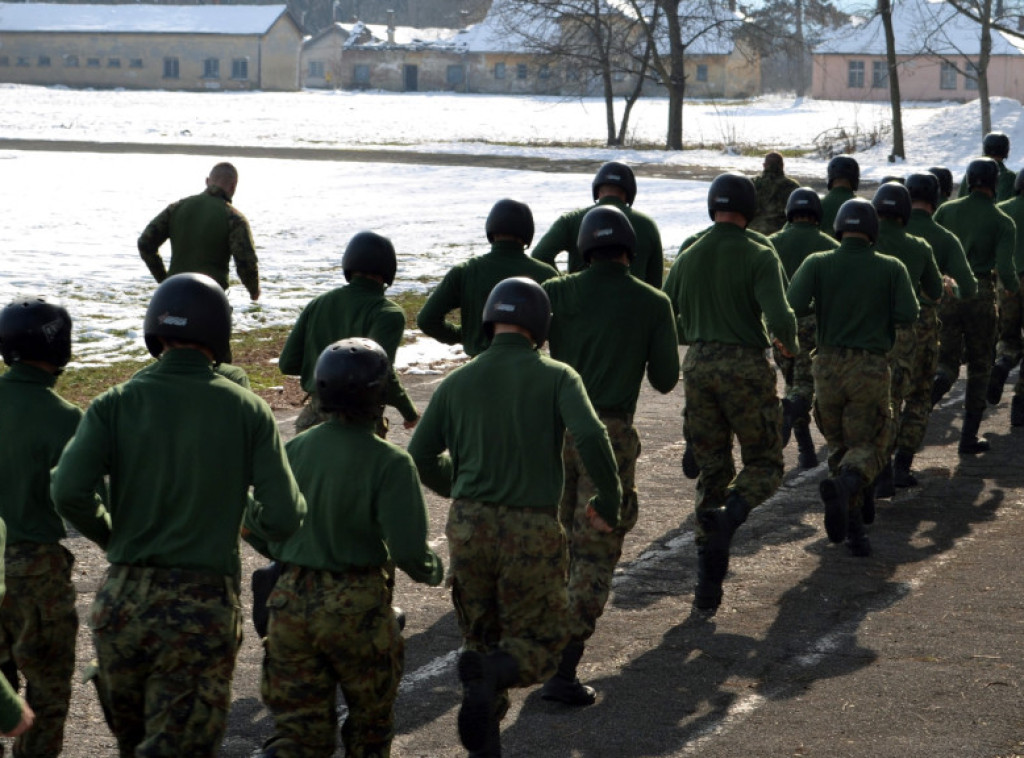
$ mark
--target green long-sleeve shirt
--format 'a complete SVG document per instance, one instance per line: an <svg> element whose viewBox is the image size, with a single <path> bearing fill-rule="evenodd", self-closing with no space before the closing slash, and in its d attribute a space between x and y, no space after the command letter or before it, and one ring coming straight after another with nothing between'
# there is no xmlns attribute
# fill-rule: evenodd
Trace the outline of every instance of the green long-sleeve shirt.
<svg viewBox="0 0 1024 758"><path fill-rule="evenodd" d="M1013 220L997 207L993 198L980 191L975 190L969 195L943 204L934 214L934 220L957 236L963 246L969 265L976 278L988 278L994 269L1008 291L1015 292L1020 288L1014 262L1014 255L1016 247L1016 230Z"/></svg>
<svg viewBox="0 0 1024 758"><path fill-rule="evenodd" d="M57 464L66 443L73 436L83 414L80 409L61 398L53 389L58 378L42 369L16 362L0 379L0 515L7 524L9 544L23 542L56 543L67 536L63 521L57 514L50 496L50 469Z"/></svg>
<svg viewBox="0 0 1024 758"><path fill-rule="evenodd" d="M165 351L156 366L101 394L92 403L52 475L51 493L58 512L87 537L104 546L110 563L195 570L237 577L240 571L238 540L243 513L250 508L249 518L271 539L284 540L298 528L307 508L289 468L273 413L262 399L215 372L203 352L184 348ZM109 528L96 528L93 492L103 476L110 474ZM251 485L255 501L247 496Z"/></svg>
<svg viewBox="0 0 1024 758"><path fill-rule="evenodd" d="M953 233L936 223L929 212L919 208L912 209L910 220L906 228L907 233L922 238L931 245L936 264L940 272L954 279L957 283L960 297L965 298L973 297L977 291L977 281L969 266L962 246L958 238Z"/></svg>
<svg viewBox="0 0 1024 758"><path fill-rule="evenodd" d="M630 265L631 274L657 288L661 288L664 274L664 253L659 230L653 219L629 206L617 197L605 196L594 205L568 212L558 218L534 247L532 257L554 266L556 257L562 252L568 252L568 273L574 273L585 269L583 257L577 247L579 232L584 217L591 209L604 205L611 205L622 211L630 221L636 236L633 258Z"/></svg>
<svg viewBox="0 0 1024 758"><path fill-rule="evenodd" d="M22 705L19 697L5 676L0 672L0 732L6 733L11 731L20 723L22 715ZM6 545L6 527L2 519L0 521L0 556L3 555ZM5 580L4 563L0 559L0 601L2 601L5 591Z"/></svg>
<svg viewBox="0 0 1024 758"><path fill-rule="evenodd" d="M835 237L834 224L836 216L841 206L847 201L856 197L854 191L847 187L841 186L834 186L822 199L822 216L820 222L820 227L823 232Z"/></svg>
<svg viewBox="0 0 1024 758"><path fill-rule="evenodd" d="M553 315L549 337L551 357L571 365L581 376L592 404L601 411L634 412L645 370L652 386L664 394L674 389L679 377L679 351L671 304L665 294L632 276L625 265L615 262L596 261L583 272L547 281L543 286L550 299Z"/></svg>
<svg viewBox="0 0 1024 758"><path fill-rule="evenodd" d="M816 316L816 336L818 346L865 350L877 354L886 354L893 347L896 325L911 325L918 316L919 308L918 300L905 266L896 258L878 253L873 245L862 239L846 236L837 250L810 255L795 273L786 295L797 314L802 316L813 312Z"/></svg>
<svg viewBox="0 0 1024 758"><path fill-rule="evenodd" d="M482 325L483 308L492 289L499 282L509 277L526 276L540 283L558 276L558 272L551 265L527 256L522 245L516 242L503 240L493 243L489 253L457 264L449 271L428 298L417 317L417 324L422 332L444 344L462 344L466 353L472 357L483 351L489 342ZM461 309L460 324L449 323L444 318L455 309Z"/></svg>
<svg viewBox="0 0 1024 758"><path fill-rule="evenodd" d="M838 246L838 242L831 236L824 233L815 222L787 222L783 228L769 237L782 263L788 281L807 257L812 253L833 250Z"/></svg>
<svg viewBox="0 0 1024 758"><path fill-rule="evenodd" d="M1009 216L1013 220L1017 230L1024 230L1024 195L1016 195L1011 199L997 204L998 208ZM1018 232L1015 238L1014 267L1019 276L1024 276L1024 232Z"/></svg>
<svg viewBox="0 0 1024 758"><path fill-rule="evenodd" d="M795 316L786 300L783 267L772 246L759 243L744 230L731 223L718 222L675 259L664 288L674 308L680 343L710 342L764 348L770 347L769 330L793 355L799 352Z"/></svg>
<svg viewBox="0 0 1024 758"><path fill-rule="evenodd" d="M404 450L376 436L373 423L360 425L329 420L290 440L286 447L288 459L307 504L307 514L302 526L287 541L269 544L269 555L278 560L315 569L339 572L354 567L384 566L390 559L415 581L437 586L443 578L443 562L427 545L428 524L426 508L414 462Z"/></svg>
<svg viewBox="0 0 1024 758"><path fill-rule="evenodd" d="M879 232L876 248L880 253L898 258L905 266L921 303L931 304L937 302L942 295L943 287L942 278L934 258L931 247L924 239L908 234L900 221L886 217L879 220Z"/></svg>
<svg viewBox="0 0 1024 758"><path fill-rule="evenodd" d="M315 365L322 351L331 344L342 339L361 337L373 340L383 348L393 368L397 351L403 337L406 321L404 312L400 306L384 297L384 284L363 276L353 276L349 284L320 295L307 304L299 316L282 350L279 360L279 370L286 375L298 375L304 390L311 395L315 393ZM405 420L413 421L420 415L405 391L392 367L386 391L386 403L396 408Z"/></svg>
<svg viewBox="0 0 1024 758"><path fill-rule="evenodd" d="M522 334L498 333L487 350L446 377L434 394L408 445L424 484L442 495L514 507L555 509L563 487L562 446L565 429L572 433L585 468L596 486L595 509L610 526L618 525L621 493L614 456L605 427L597 417L578 373L567 365L544 356Z"/></svg>

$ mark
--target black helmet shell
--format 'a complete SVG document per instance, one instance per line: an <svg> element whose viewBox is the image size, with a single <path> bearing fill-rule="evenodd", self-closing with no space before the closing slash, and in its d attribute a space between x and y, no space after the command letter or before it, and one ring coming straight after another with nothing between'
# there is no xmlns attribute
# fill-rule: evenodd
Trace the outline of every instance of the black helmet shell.
<svg viewBox="0 0 1024 758"><path fill-rule="evenodd" d="M577 242L577 247L584 260L589 263L594 252L600 249L610 248L625 251L629 259L633 259L636 240L635 232L627 216L618 208L612 205L600 205L589 210L582 220Z"/></svg>
<svg viewBox="0 0 1024 758"><path fill-rule="evenodd" d="M787 221L791 222L796 215L812 215L819 223L823 212L820 198L816 191L809 187L799 187L792 191L787 201L785 212Z"/></svg>
<svg viewBox="0 0 1024 758"><path fill-rule="evenodd" d="M314 378L320 408L327 412L344 412L361 415L376 416L383 405L390 367L386 351L377 343L367 338L350 338L334 342L322 351L315 365Z"/></svg>
<svg viewBox="0 0 1024 758"><path fill-rule="evenodd" d="M620 162L612 161L602 165L596 174L592 183L592 192L593 200L597 202L600 185L611 185L619 187L625 192L627 205L632 206L637 193L637 186L634 173L630 167Z"/></svg>
<svg viewBox="0 0 1024 758"><path fill-rule="evenodd" d="M502 280L491 290L483 309L482 323L489 337L493 337L494 324L501 323L517 325L528 330L532 336L537 348L541 347L547 339L551 318L551 308L548 295L538 283L526 277L513 277Z"/></svg>
<svg viewBox="0 0 1024 758"><path fill-rule="evenodd" d="M834 224L834 230L837 237L841 240L844 232L859 232L867 235L872 244L877 240L879 226L877 213L872 203L862 198L853 198L843 203L838 212Z"/></svg>
<svg viewBox="0 0 1024 758"><path fill-rule="evenodd" d="M397 269L396 253L392 242L387 238L373 232L363 231L353 236L347 246L342 259L342 267L346 281L350 281L354 272L380 276L388 287L393 283Z"/></svg>
<svg viewBox="0 0 1024 758"><path fill-rule="evenodd" d="M843 155L832 158L827 167L827 188L831 189L835 180L842 178L848 180L853 191L857 190L859 186L860 174L860 170L858 162L853 157Z"/></svg>
<svg viewBox="0 0 1024 758"><path fill-rule="evenodd" d="M744 216L748 222L755 216L757 208L757 198L755 186L750 178L737 172L727 172L715 177L710 186L708 196L708 209L710 218L714 220L715 213L719 211L726 211L737 212Z"/></svg>
<svg viewBox="0 0 1024 758"><path fill-rule="evenodd" d="M204 346L212 352L216 363L226 362L230 357L231 307L223 290L211 277L196 273L181 273L167 278L158 286L151 299L144 319L144 340L153 357L159 357L164 350L159 338L196 343Z"/></svg>
<svg viewBox="0 0 1024 758"><path fill-rule="evenodd" d="M940 186L938 177L931 173L913 173L906 178L906 187L912 201L922 201L931 205L933 209L938 207Z"/></svg>
<svg viewBox="0 0 1024 758"><path fill-rule="evenodd" d="M933 174L938 180L940 193L942 198L949 198L953 190L953 176L951 171L947 168L943 166L936 166L928 169L928 173Z"/></svg>
<svg viewBox="0 0 1024 758"><path fill-rule="evenodd" d="M66 309L61 306L48 302L43 296L16 299L0 310L0 354L6 364L11 365L20 361L43 361L60 368L66 366L71 356L71 337L72 321Z"/></svg>
<svg viewBox="0 0 1024 758"><path fill-rule="evenodd" d="M909 221L911 213L911 199L909 191L903 184L892 181L882 184L877 190L872 200L872 204L876 210L879 217L896 217L904 227Z"/></svg>
<svg viewBox="0 0 1024 758"><path fill-rule="evenodd" d="M971 161L968 166L966 174L966 179L968 190L978 187L989 189L994 193L996 190L998 179L999 167L996 161L991 158L982 158Z"/></svg>
<svg viewBox="0 0 1024 758"><path fill-rule="evenodd" d="M1001 132L989 132L983 139L982 147L983 149L983 155L997 159L1003 160L1008 157L1010 149L1010 141L1007 135Z"/></svg>
<svg viewBox="0 0 1024 758"><path fill-rule="evenodd" d="M527 204L511 199L505 198L496 202L490 211L485 224L485 230L488 242L494 243L495 235L501 234L513 236L521 240L526 248L531 245L535 230L533 215L530 208Z"/></svg>

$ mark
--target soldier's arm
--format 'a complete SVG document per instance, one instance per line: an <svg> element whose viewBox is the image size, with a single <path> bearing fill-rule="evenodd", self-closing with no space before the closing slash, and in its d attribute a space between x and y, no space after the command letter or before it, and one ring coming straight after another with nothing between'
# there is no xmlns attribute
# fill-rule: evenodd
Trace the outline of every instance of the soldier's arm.
<svg viewBox="0 0 1024 758"><path fill-rule="evenodd" d="M755 297L761 308L770 331L774 338L780 341L790 354L795 355L801 352L797 335L797 323L795 314L786 297L785 273L777 255L772 247L769 255L765 256L766 262L760 266L760 272L755 282L754 291Z"/></svg>
<svg viewBox="0 0 1024 758"><path fill-rule="evenodd" d="M171 216L178 203L173 203L166 208L149 223L137 240L137 248L141 257L158 283L162 282L167 276L167 270L159 252L159 248L169 237Z"/></svg>
<svg viewBox="0 0 1024 758"><path fill-rule="evenodd" d="M74 437L70 440L51 476L51 497L58 513L84 536L104 548L108 545L111 532L110 515L97 494L102 488L104 474L109 472L108 451L110 447L105 425L100 416L104 401L100 398L93 402L79 426Z"/></svg>
<svg viewBox="0 0 1024 758"><path fill-rule="evenodd" d="M680 370L678 340L672 308L668 298L664 297L656 318L654 330L651 336L647 365L647 377L652 387L662 393L669 393L678 383Z"/></svg>
<svg viewBox="0 0 1024 758"><path fill-rule="evenodd" d="M971 269L960 241L954 234L948 232L947 239L946 269L942 273L949 275L956 281L960 297L964 299L975 297L977 290L977 280Z"/></svg>
<svg viewBox="0 0 1024 758"><path fill-rule="evenodd" d="M1016 246L1016 228L1013 220L1006 216L1005 222L999 226L996 248L996 265L999 277L1007 291L1016 292L1021 288L1014 262L1014 258Z"/></svg>
<svg viewBox="0 0 1024 758"><path fill-rule="evenodd" d="M258 262L250 227L244 216L234 208L229 214L229 251L235 263L237 273L240 280L249 293L252 301L258 300L261 294L259 278Z"/></svg>
<svg viewBox="0 0 1024 758"><path fill-rule="evenodd" d="M444 576L443 563L437 554L427 545L428 527L427 512L415 466L411 458L404 455L389 465L376 497L378 518L390 556L396 565L417 582L435 586L441 582Z"/></svg>
<svg viewBox="0 0 1024 758"><path fill-rule="evenodd" d="M651 252L647 264L647 270L643 279L654 288L661 289L664 278L664 255L662 242L658 228L652 223L652 229Z"/></svg>
<svg viewBox="0 0 1024 758"><path fill-rule="evenodd" d="M663 290L669 299L673 312L674 323L679 344L685 344L685 330L680 311L679 300L679 289L681 285L682 277L681 270L680 259L678 255L670 270L663 287Z"/></svg>
<svg viewBox="0 0 1024 758"><path fill-rule="evenodd" d="M921 280L922 293L931 301L936 302L941 298L943 291L943 284L942 277L929 244L925 241L924 245L929 251Z"/></svg>
<svg viewBox="0 0 1024 758"><path fill-rule="evenodd" d="M453 483L454 467L450 456L447 451L447 445L443 432L443 427L446 402L446 392L443 384L435 393L418 424L408 445L408 451L413 459L421 480L424 485L443 497L450 497Z"/></svg>
<svg viewBox="0 0 1024 758"><path fill-rule="evenodd" d="M912 325L916 320L920 310L919 302L908 272L903 263L897 259L893 259L893 322L897 325Z"/></svg>
<svg viewBox="0 0 1024 758"><path fill-rule="evenodd" d="M286 341L279 358L278 367L282 374L292 376L297 376L301 375L304 359L304 350L306 326L308 318L309 308L308 304L300 314Z"/></svg>
<svg viewBox="0 0 1024 758"><path fill-rule="evenodd" d="M389 405L396 408L407 423L415 422L419 417L419 413L415 405L404 390L394 368L395 358L404 333L405 323L404 313L398 306L381 310L374 320L367 336L380 345L388 356L391 367L387 384L385 401Z"/></svg>
<svg viewBox="0 0 1024 758"><path fill-rule="evenodd" d="M256 398L257 406L252 443L253 496L249 500L245 520L264 539L271 542L280 542L286 540L302 525L306 512L306 504L288 462L282 440L272 412L263 400Z"/></svg>
<svg viewBox="0 0 1024 758"><path fill-rule="evenodd" d="M814 280L815 274L814 269L813 256L809 256L798 268L790 282L786 292L787 300L797 316L802 317L814 313L812 305Z"/></svg>
<svg viewBox="0 0 1024 758"><path fill-rule="evenodd" d="M462 343L461 326L446 321L446 315L461 306L461 267L456 267L449 271L428 298L417 316L417 326L426 335L444 344L453 345Z"/></svg>
<svg viewBox="0 0 1024 758"><path fill-rule="evenodd" d="M563 215L557 219L548 230L534 246L531 257L549 264L555 268L557 256L563 252L568 252L575 244L575 240L569 240L569 226L567 218Z"/></svg>

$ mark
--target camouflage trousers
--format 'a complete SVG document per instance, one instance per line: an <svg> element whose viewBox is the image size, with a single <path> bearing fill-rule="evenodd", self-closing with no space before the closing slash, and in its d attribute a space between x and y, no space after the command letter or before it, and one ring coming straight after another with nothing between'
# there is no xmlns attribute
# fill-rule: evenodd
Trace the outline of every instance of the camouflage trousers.
<svg viewBox="0 0 1024 758"><path fill-rule="evenodd" d="M887 432L888 448L886 452L886 460L891 453L896 441L905 400L911 390L917 351L916 333L913 325L901 325L896 328L893 347L888 354L890 373L890 406L889 424Z"/></svg>
<svg viewBox="0 0 1024 758"><path fill-rule="evenodd" d="M1024 330L1024 291L1010 292L1000 282L997 286L998 316L998 340L996 348L997 357L1010 357L1014 363L1019 362L1024 352L1024 342L1022 342L1022 330Z"/></svg>
<svg viewBox="0 0 1024 758"><path fill-rule="evenodd" d="M835 474L843 467L849 467L861 473L867 482L873 481L879 472L883 461L887 461L891 414L890 394L891 374L886 355L874 355L861 350L819 347L814 362L815 395L814 418L827 443L829 451L828 462L830 473Z"/></svg>
<svg viewBox="0 0 1024 758"><path fill-rule="evenodd" d="M687 349L682 366L686 404L684 410L684 435L692 447L701 472L698 478L695 505L697 513L723 505L730 492L737 491L753 508L773 494L781 483L783 468L781 436L781 408L776 392L776 376L762 349L713 343L697 343ZM743 466L737 475L733 458L733 434L738 439ZM703 544L708 537L698 517L695 536L698 544Z"/></svg>
<svg viewBox="0 0 1024 758"><path fill-rule="evenodd" d="M295 420L294 425L295 433L299 434L325 421L329 417L321 409L317 394L308 395L308 401L303 406ZM386 416L382 415L377 423L376 434L382 439L386 439L389 427L389 422Z"/></svg>
<svg viewBox="0 0 1024 758"><path fill-rule="evenodd" d="M932 408L931 395L933 380L938 362L939 336L939 323L935 306L922 306L919 317L913 328L916 349L909 371L909 378L898 422L894 443L894 449L908 453L916 453L922 446Z"/></svg>
<svg viewBox="0 0 1024 758"><path fill-rule="evenodd" d="M798 319L798 338L802 352L791 358L784 357L778 347L773 346L772 350L774 360L781 372L786 386L786 397L793 399L801 397L807 401L808 407L812 403L814 391L812 369L812 352L816 344L816 316L812 314Z"/></svg>
<svg viewBox="0 0 1024 758"><path fill-rule="evenodd" d="M262 672L261 695L274 717L275 735L265 743L281 758L320 758L335 753L337 739L336 689L340 686L349 712L341 731L346 758L388 758L394 733L394 708L404 664L404 641L391 608L391 593L385 568L363 569L336 573L291 565L285 567L268 601L270 620Z"/></svg>
<svg viewBox="0 0 1024 758"><path fill-rule="evenodd" d="M987 406L986 393L991 370L995 345L997 320L994 287L991 278L979 277L976 297L951 302L943 306L941 314L940 345L938 373L953 381L958 377L961 359L966 352L967 372L967 382L965 408L967 412L982 413Z"/></svg>
<svg viewBox="0 0 1024 758"><path fill-rule="evenodd" d="M563 466L565 477L562 499L559 506L559 519L568 536L569 548L568 592L569 598L569 629L573 640L583 642L591 637L609 597L614 571L620 557L625 536L635 526L638 516L638 501L635 483L636 462L640 453L639 435L633 426L631 415L598 413L607 428L614 452L623 493L619 524L611 533L602 533L592 527L586 515L587 508L596 490L582 463L572 435L566 432L563 450Z"/></svg>
<svg viewBox="0 0 1024 758"><path fill-rule="evenodd" d="M73 556L63 545L21 542L7 545L5 555L7 591L0 609L0 660L12 661L26 683L25 698L35 714L35 722L32 728L16 739L12 754L17 757L47 758L59 756L63 748L65 723L69 706L74 671L78 618L75 605L76 593L71 576ZM12 686L18 687L18 681L11 681Z"/></svg>
<svg viewBox="0 0 1024 758"><path fill-rule="evenodd" d="M241 617L237 579L196 571L112 565L91 607L90 621L99 664L99 690L108 707L121 758L191 757L210 758L217 755L224 735L231 701L231 680L241 636Z"/></svg>
<svg viewBox="0 0 1024 758"><path fill-rule="evenodd" d="M566 536L553 509L512 507L458 499L451 504L446 530L450 553L449 579L454 607L466 648L482 652L502 650L518 662L519 680L515 686L524 687L547 680L554 672L561 652L569 639L567 619L568 597L566 586L567 559ZM507 691L499 697L498 714L502 717L508 706Z"/></svg>

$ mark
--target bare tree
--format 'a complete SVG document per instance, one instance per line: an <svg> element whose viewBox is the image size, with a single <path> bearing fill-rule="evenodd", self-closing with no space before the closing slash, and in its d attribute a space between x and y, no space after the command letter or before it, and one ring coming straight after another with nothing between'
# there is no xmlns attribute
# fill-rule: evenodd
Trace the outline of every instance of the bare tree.
<svg viewBox="0 0 1024 758"><path fill-rule="evenodd" d="M887 68L892 118L893 140L893 149L890 157L890 161L895 157L905 159L900 91L895 36L893 25L891 0L878 0L878 11L884 31L886 46Z"/></svg>

